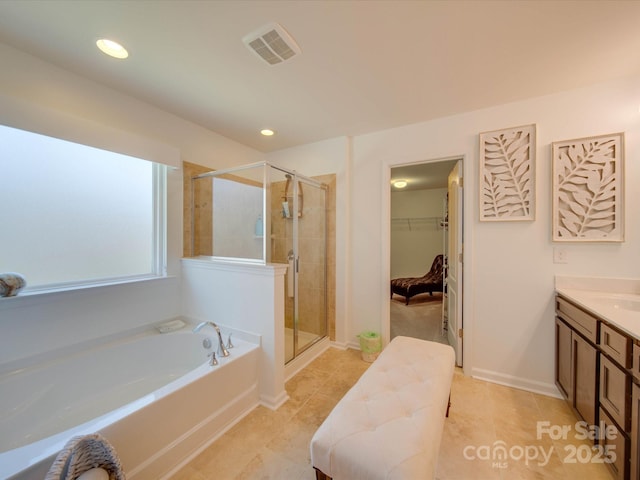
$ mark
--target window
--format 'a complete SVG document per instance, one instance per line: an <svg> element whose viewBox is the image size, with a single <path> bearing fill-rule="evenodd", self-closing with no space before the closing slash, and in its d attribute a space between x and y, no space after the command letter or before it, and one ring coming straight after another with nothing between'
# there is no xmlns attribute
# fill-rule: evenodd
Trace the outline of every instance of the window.
<svg viewBox="0 0 640 480"><path fill-rule="evenodd" d="M139 159L0 125L0 190L2 198L0 209L0 272L18 272L27 279L27 290L51 289L164 275L164 210L166 166Z"/></svg>

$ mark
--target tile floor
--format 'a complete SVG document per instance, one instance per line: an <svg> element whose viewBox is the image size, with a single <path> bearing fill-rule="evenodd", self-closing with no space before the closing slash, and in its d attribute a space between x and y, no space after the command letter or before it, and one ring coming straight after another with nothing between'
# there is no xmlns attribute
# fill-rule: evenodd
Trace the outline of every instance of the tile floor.
<svg viewBox="0 0 640 480"><path fill-rule="evenodd" d="M563 401L466 377L456 370L452 390L452 407L443 432L437 475L437 480L546 479L613 480L606 465L588 461L594 455L588 444L576 438L576 418ZM285 385L290 398L277 412L259 406L175 475L171 480L236 480L245 479L314 480L315 476L309 457L309 442L314 432L342 396L370 365L361 360L360 351L330 348ZM570 427L571 431L564 438L552 439L547 434L537 435L537 421L547 422L550 427ZM502 444L509 453L503 462L482 459ZM529 457L539 456L527 462L524 458L518 459L520 452L529 452ZM543 465L542 450L549 460Z"/></svg>

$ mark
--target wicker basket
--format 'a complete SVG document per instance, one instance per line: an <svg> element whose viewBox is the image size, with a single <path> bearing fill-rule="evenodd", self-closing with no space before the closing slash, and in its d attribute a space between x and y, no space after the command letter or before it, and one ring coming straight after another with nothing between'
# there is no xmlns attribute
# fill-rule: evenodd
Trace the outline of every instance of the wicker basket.
<svg viewBox="0 0 640 480"><path fill-rule="evenodd" d="M83 436L76 436L70 439L65 446L59 453L44 480L75 480L84 473L95 468L103 468L109 475L109 480L126 480L120 461L114 449L102 435L96 433Z"/></svg>

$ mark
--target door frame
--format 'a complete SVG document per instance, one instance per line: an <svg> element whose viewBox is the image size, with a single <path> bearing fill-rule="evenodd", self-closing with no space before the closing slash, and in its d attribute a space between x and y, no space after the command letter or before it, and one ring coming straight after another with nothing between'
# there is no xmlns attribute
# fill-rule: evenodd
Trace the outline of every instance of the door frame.
<svg viewBox="0 0 640 480"><path fill-rule="evenodd" d="M448 329L447 336L456 353L456 365L463 366L463 356L464 344L463 337L457 332L462 332L464 328L464 316L462 309L464 302L464 290L463 286L464 276L463 260L464 244L464 230L462 226L462 219L458 214L463 212L464 190L464 173L462 169L462 160L458 160L448 176L447 185L448 196L447 201L447 208L449 220L448 225L448 250L447 260L445 264L448 272L447 279L447 296L448 326L455 322L455 329ZM452 217L455 221L451 222Z"/></svg>
<svg viewBox="0 0 640 480"><path fill-rule="evenodd" d="M430 159L397 159L382 162L382 198L381 247L382 271L380 288L381 334L385 346L390 340L390 309L391 301L388 294L390 282L391 226L391 188L390 184L392 168L411 165L435 163L446 161L462 160L463 184L463 207L462 220L464 257L463 258L463 278L462 287L464 292L462 309L464 338L463 345L463 373L469 376L473 366L472 346L473 325L471 313L473 309L473 298L471 284L473 273L472 229L471 228L473 207L471 203L471 199L475 193L471 182L472 174L472 167L471 163L464 154L440 157Z"/></svg>

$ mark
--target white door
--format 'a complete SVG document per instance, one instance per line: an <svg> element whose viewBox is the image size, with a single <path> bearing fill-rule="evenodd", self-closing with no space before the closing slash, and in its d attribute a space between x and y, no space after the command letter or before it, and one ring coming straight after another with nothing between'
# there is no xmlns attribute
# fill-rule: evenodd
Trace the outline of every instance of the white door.
<svg viewBox="0 0 640 480"><path fill-rule="evenodd" d="M463 339L462 298L463 251L462 226L462 199L463 194L462 185L462 162L458 161L448 177L448 212L449 216L448 247L447 289L448 313L448 336L449 344L453 346L456 354L456 364L462 367L462 343Z"/></svg>

